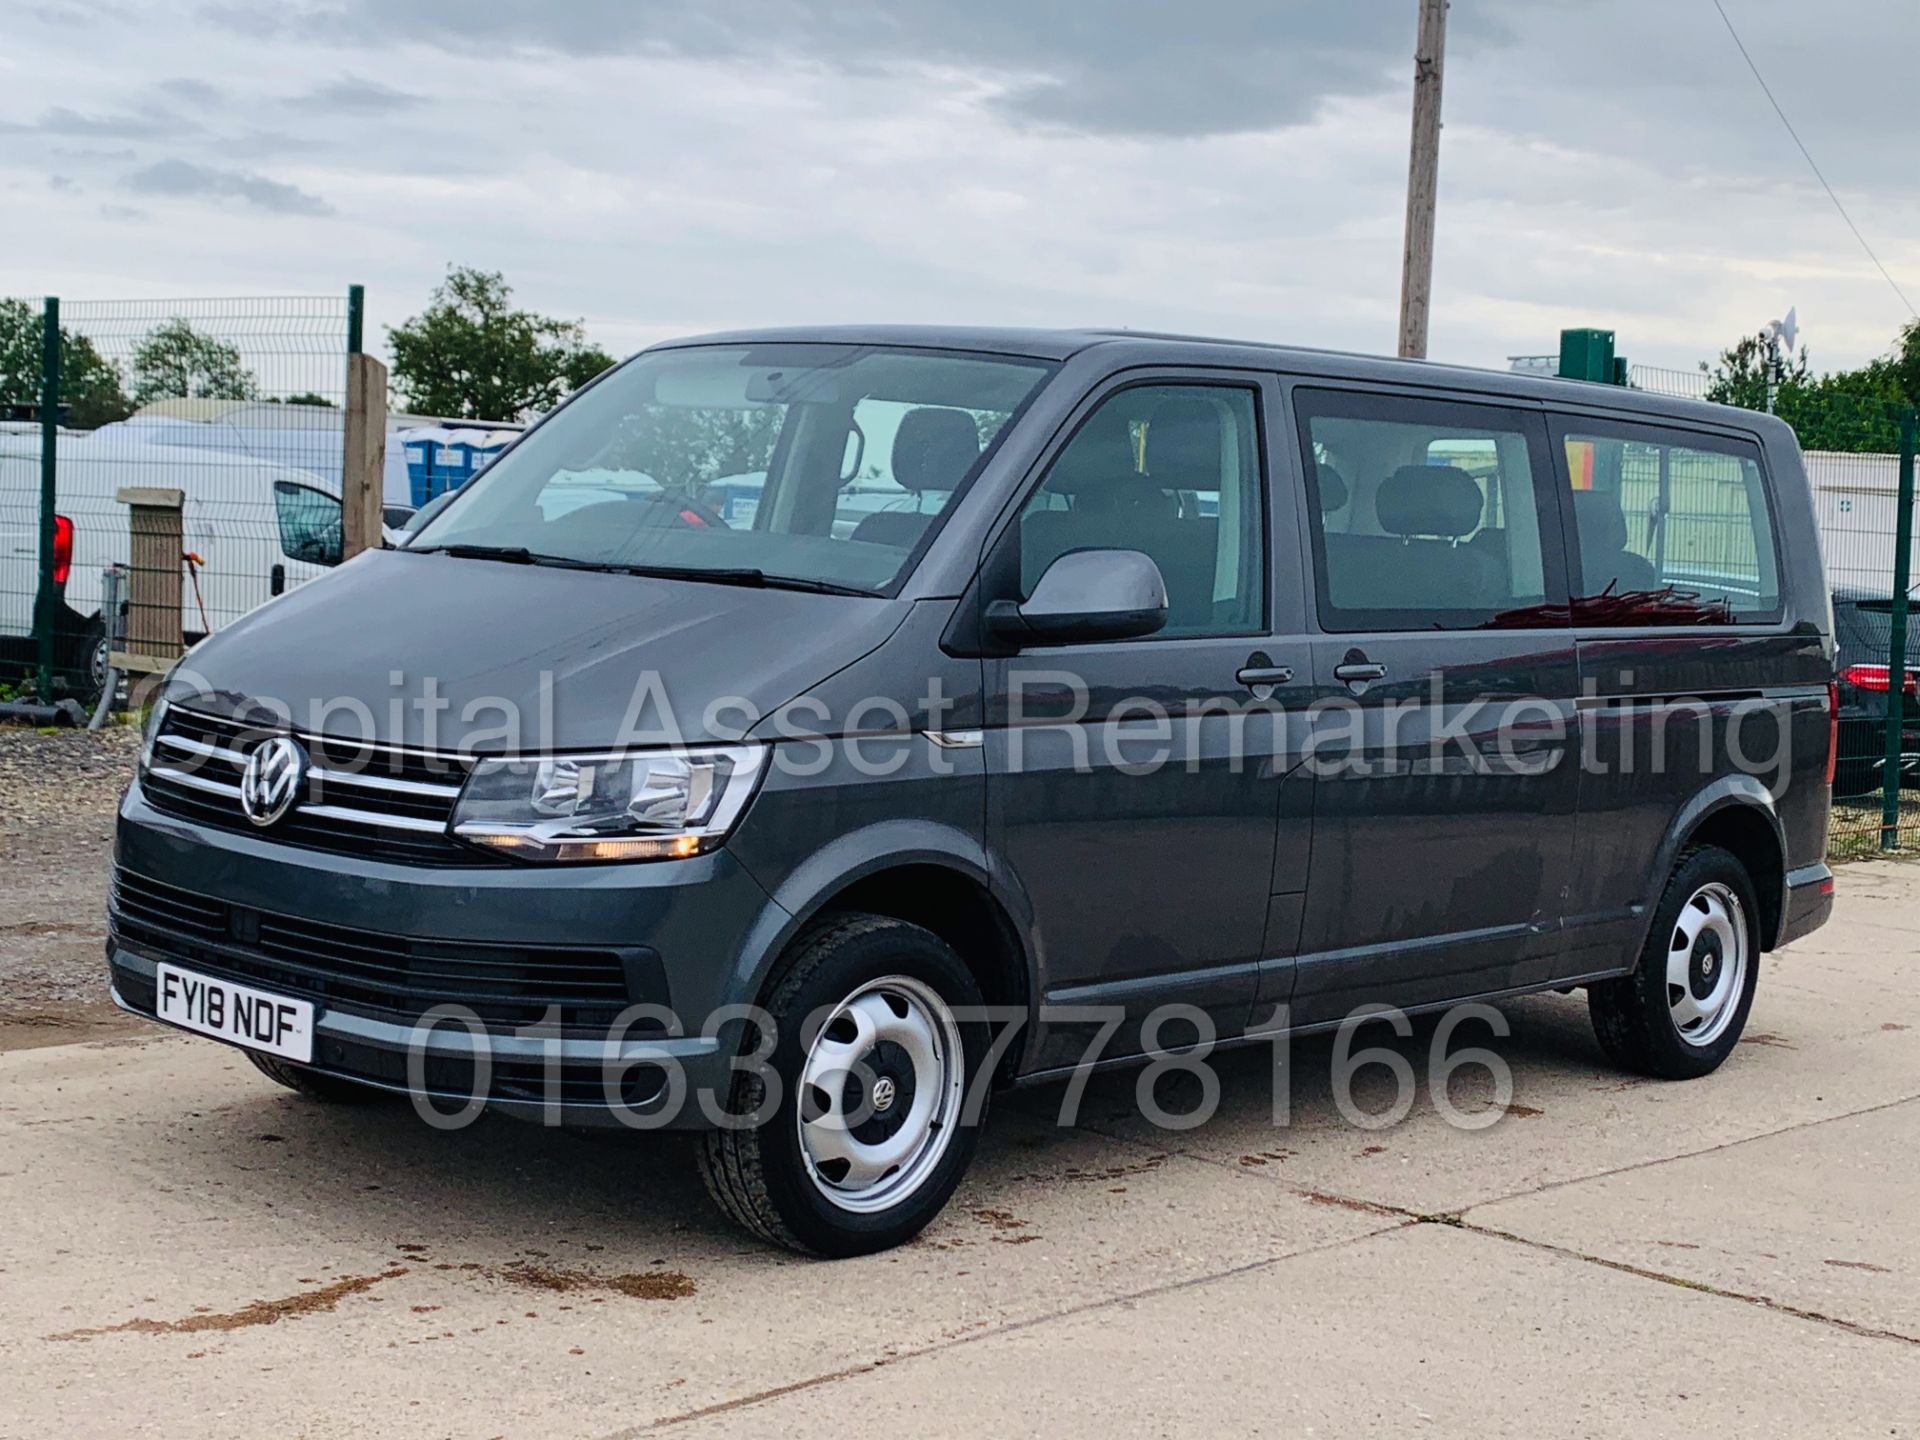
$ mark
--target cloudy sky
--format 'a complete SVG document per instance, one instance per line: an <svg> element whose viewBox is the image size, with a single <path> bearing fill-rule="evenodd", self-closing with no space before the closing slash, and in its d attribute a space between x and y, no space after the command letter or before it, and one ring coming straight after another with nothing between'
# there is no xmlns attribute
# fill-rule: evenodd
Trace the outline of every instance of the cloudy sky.
<svg viewBox="0 0 1920 1440"><path fill-rule="evenodd" d="M621 354L672 334L740 325L857 319L1130 325L1386 352L1395 340L1415 0L357 0L137 4L129 0L16 0L0 33L0 293L100 297L332 293L365 282L374 334L417 309L450 262L503 270L526 305L587 321L593 339ZM1848 232L1767 104L1709 0L1454 0L1449 38L1432 355L1481 365L1552 348L1562 325L1609 324L1632 359L1685 367L1795 305L1817 367L1856 363L1886 348L1909 313ZM1747 45L1857 222L1908 295L1920 304L1920 164L1912 150L1920 8L1909 0L1723 0Z"/></svg>

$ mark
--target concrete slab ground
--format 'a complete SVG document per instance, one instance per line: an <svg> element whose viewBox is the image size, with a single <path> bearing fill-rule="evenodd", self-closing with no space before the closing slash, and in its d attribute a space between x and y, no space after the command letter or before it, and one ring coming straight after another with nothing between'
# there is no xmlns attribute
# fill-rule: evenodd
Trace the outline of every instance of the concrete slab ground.
<svg viewBox="0 0 1920 1440"><path fill-rule="evenodd" d="M1058 1086L1003 1104L951 1209L916 1245L858 1262L812 1264L757 1245L722 1222L704 1199L683 1142L567 1135L496 1121L442 1135L400 1110L321 1108L270 1085L232 1050L168 1034L0 1053L0 1436L351 1434L610 1436L670 1430L787 1434L1190 1433L1548 1435L1915 1435L1920 1427L1920 865L1871 864L1844 870L1835 924L1767 963L1747 1042L1716 1077L1684 1086L1635 1082L1604 1067L1575 996L1506 1005L1509 1039L1460 1030L1452 1046L1491 1043L1514 1075L1504 1108L1481 1070L1461 1069L1445 1093L1481 1130L1450 1126L1425 1082L1433 1025L1394 1045L1424 1078L1407 1118L1377 1131L1350 1124L1331 1095L1332 1041L1293 1045L1287 1125L1275 1126L1270 1054L1221 1056L1219 1113L1190 1131L1156 1130L1135 1113L1131 1075L1091 1084L1076 1127L1057 1127ZM1387 1103L1378 1068L1355 1088L1362 1108ZM1159 1093L1172 1110L1193 1098L1177 1081Z"/></svg>
<svg viewBox="0 0 1920 1440"><path fill-rule="evenodd" d="M1342 1245L1252 1272L1142 1297L1111 1312L1070 1316L772 1398L758 1407L699 1417L693 1435L729 1432L753 1413L769 1435L841 1435L856 1416L860 1434L1113 1436L1199 1434L1537 1436L1549 1435L1902 1435L1896 1416L1911 1415L1916 1379L1913 1356L1889 1366L1877 1342L1830 1331L1809 1335L1792 1319L1683 1289L1649 1305L1644 1280L1441 1226L1423 1225Z"/></svg>

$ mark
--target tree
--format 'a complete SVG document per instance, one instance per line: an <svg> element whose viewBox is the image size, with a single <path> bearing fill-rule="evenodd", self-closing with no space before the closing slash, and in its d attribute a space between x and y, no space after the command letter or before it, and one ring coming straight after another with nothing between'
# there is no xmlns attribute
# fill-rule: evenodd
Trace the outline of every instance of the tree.
<svg viewBox="0 0 1920 1440"><path fill-rule="evenodd" d="M1894 380L1907 403L1920 406L1920 319L1906 323L1901 333L1897 349L1889 362Z"/></svg>
<svg viewBox="0 0 1920 1440"><path fill-rule="evenodd" d="M1798 356L1782 362L1774 375L1773 411L1793 428L1803 449L1857 453L1889 453L1897 450L1900 412L1908 405L1920 404L1920 321L1906 325L1894 353L1853 370L1814 375L1804 346ZM1759 411L1767 408L1769 370L1774 358L1766 335L1745 336L1710 368L1702 361L1702 369L1710 374L1707 399Z"/></svg>
<svg viewBox="0 0 1920 1440"><path fill-rule="evenodd" d="M123 391L121 374L113 362L100 355L88 338L61 327L61 401L69 425L87 430L125 418L132 409ZM38 406L41 398L43 347L42 315L22 300L0 300L0 409Z"/></svg>
<svg viewBox="0 0 1920 1440"><path fill-rule="evenodd" d="M1763 332L1742 337L1733 347L1722 352L1717 364L1710 369L1705 361L1701 362L1701 369L1710 375L1706 398L1719 403L1759 410L1765 410L1770 377L1778 387L1805 384L1810 374L1809 358L1804 345L1797 356L1783 357L1777 367L1770 338Z"/></svg>
<svg viewBox="0 0 1920 1440"><path fill-rule="evenodd" d="M568 392L582 387L618 363L615 357L596 346L583 343L580 348L569 353L563 372L563 378Z"/></svg>
<svg viewBox="0 0 1920 1440"><path fill-rule="evenodd" d="M450 266L446 280L434 290L430 305L398 327L388 327L395 384L409 409L419 413L462 419L512 421L546 409L614 363L613 357L586 342L583 322L557 320L511 306L513 292L500 273Z"/></svg>
<svg viewBox="0 0 1920 1440"><path fill-rule="evenodd" d="M766 471L779 433L782 411L778 406L713 409L649 404L637 406L621 423L612 439L593 463L611 468L641 472L671 486L696 487L725 477Z"/></svg>
<svg viewBox="0 0 1920 1440"><path fill-rule="evenodd" d="M135 406L142 406L161 399L184 398L246 400L258 397L258 385L236 348L197 330L184 318L175 317L152 329L135 349L132 363Z"/></svg>
<svg viewBox="0 0 1920 1440"><path fill-rule="evenodd" d="M336 403L326 397L313 392L298 392L284 397L265 397L269 403L333 408L337 408Z"/></svg>

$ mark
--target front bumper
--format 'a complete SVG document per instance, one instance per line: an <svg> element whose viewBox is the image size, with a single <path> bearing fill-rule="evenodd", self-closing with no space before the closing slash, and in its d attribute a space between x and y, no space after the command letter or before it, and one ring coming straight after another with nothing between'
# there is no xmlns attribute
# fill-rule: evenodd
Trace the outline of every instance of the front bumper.
<svg viewBox="0 0 1920 1440"><path fill-rule="evenodd" d="M754 969L742 950L775 902L724 850L686 860L633 865L437 868L333 854L218 830L160 813L145 802L136 784L122 801L115 847L116 870L129 892L143 883L155 894L205 897L203 907L178 906L178 926L166 911L114 902L107 952L116 1002L133 1013L155 1019L155 964L164 961L314 1002L314 1069L377 1087L405 1091L413 1080L443 1113L460 1110L473 1095L479 1055L486 1054L486 1108L548 1124L698 1127L732 1081L733 1031L706 1023L715 1010L734 1001L731 977ZM369 997L365 981L348 984L330 967L351 966L354 977L376 974L392 988L393 955L431 947L419 970L445 969L439 954L499 955L503 948L524 947L530 957L557 944L623 956L624 1003L660 1007L618 1039L601 1019L535 1031L492 1015L483 1023L421 1026L419 1013L462 994L436 995L432 977L407 981L407 993ZM263 947L274 930L325 939L324 955ZM619 1107L609 1103L609 1062Z"/></svg>

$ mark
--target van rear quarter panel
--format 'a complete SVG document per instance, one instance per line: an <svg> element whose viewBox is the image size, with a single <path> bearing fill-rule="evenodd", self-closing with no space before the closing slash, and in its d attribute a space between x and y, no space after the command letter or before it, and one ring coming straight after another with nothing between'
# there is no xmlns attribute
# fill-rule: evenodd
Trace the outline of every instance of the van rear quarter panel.
<svg viewBox="0 0 1920 1440"><path fill-rule="evenodd" d="M1729 802L1770 810L1782 843L1784 871L1819 862L1825 854L1830 797L1825 777L1834 646L1832 616L1808 483L1792 431L1772 417L1755 415L1745 436L1760 443L1778 536L1784 614L1778 623L1735 627L1578 629L1585 742L1581 758L1579 859L1567 908L1571 945L1595 954L1639 943L1674 854L1704 817ZM1660 416L1611 416L1673 424Z"/></svg>

